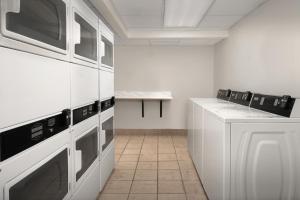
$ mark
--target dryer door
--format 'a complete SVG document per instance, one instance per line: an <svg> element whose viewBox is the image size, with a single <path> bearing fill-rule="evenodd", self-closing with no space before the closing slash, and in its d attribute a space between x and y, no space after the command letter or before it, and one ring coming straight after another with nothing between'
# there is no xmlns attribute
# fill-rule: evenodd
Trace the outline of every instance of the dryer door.
<svg viewBox="0 0 300 200"><path fill-rule="evenodd" d="M5 187L5 200L37 200L41 199L46 200L60 200L64 199L67 195L69 190L68 165L68 149L66 148L49 158L45 160L40 164L27 171L11 181Z"/></svg>
<svg viewBox="0 0 300 200"><path fill-rule="evenodd" d="M5 0L1 2L1 18L2 24L1 28L4 35L13 39L39 46L49 49L54 50L63 50L65 51L67 47L66 37L67 33L67 6L65 0L42 0L38 1L34 0Z"/></svg>

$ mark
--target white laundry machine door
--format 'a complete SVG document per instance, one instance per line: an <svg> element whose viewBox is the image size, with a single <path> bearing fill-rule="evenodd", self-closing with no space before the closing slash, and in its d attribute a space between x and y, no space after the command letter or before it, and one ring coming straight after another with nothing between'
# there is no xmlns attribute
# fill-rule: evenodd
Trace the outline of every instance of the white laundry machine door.
<svg viewBox="0 0 300 200"><path fill-rule="evenodd" d="M105 69L101 69L100 71L99 69L100 77L100 87L99 85L100 92L99 90L100 96L100 100L106 100L114 96L114 73L110 71Z"/></svg>
<svg viewBox="0 0 300 200"><path fill-rule="evenodd" d="M1 101L0 106L0 129L6 127L54 114L70 108L70 65L69 63L27 53L0 47L1 66L0 69L0 82L1 88L0 97Z"/></svg>
<svg viewBox="0 0 300 200"><path fill-rule="evenodd" d="M286 199L284 200L300 199L300 193L299 189L300 179L300 173L299 169L300 165L300 124L294 123L238 123L232 124L231 145L231 199L250 199L254 200L267 199Z"/></svg>

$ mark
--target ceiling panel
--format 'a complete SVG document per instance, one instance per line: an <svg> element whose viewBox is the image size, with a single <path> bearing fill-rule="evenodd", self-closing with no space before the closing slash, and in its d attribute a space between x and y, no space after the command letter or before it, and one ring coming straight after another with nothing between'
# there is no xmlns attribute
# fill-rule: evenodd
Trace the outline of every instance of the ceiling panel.
<svg viewBox="0 0 300 200"><path fill-rule="evenodd" d="M243 16L206 16L200 24L199 28L211 28L226 29L230 28L233 25L239 21L242 17Z"/></svg>
<svg viewBox="0 0 300 200"><path fill-rule="evenodd" d="M122 16L122 19L125 24L127 28L162 28L163 22L163 18L160 16L153 16L146 15L142 16Z"/></svg>
<svg viewBox="0 0 300 200"><path fill-rule="evenodd" d="M164 1L162 0L112 0L113 3L119 15L160 15L160 17L163 13L164 5Z"/></svg>
<svg viewBox="0 0 300 200"><path fill-rule="evenodd" d="M261 4L269 0L216 0L215 2L210 9L207 14L210 15L244 15L248 13Z"/></svg>

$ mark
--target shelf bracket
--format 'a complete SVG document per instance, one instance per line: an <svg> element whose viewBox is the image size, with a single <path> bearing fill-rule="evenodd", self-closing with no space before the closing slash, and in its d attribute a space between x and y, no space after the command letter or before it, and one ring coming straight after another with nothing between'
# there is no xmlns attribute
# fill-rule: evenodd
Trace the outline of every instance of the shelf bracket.
<svg viewBox="0 0 300 200"><path fill-rule="evenodd" d="M163 103L161 99L160 101L160 118L162 118L162 103Z"/></svg>
<svg viewBox="0 0 300 200"><path fill-rule="evenodd" d="M142 118L144 118L144 100L142 98Z"/></svg>

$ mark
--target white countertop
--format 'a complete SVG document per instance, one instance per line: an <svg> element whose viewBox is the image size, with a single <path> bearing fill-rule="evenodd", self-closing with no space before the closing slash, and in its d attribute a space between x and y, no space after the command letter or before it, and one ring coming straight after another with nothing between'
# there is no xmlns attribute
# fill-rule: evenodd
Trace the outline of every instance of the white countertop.
<svg viewBox="0 0 300 200"><path fill-rule="evenodd" d="M172 94L170 91L151 91L147 92L141 91L116 91L115 94L115 98L120 100L124 99L125 100L169 100L173 99Z"/></svg>

